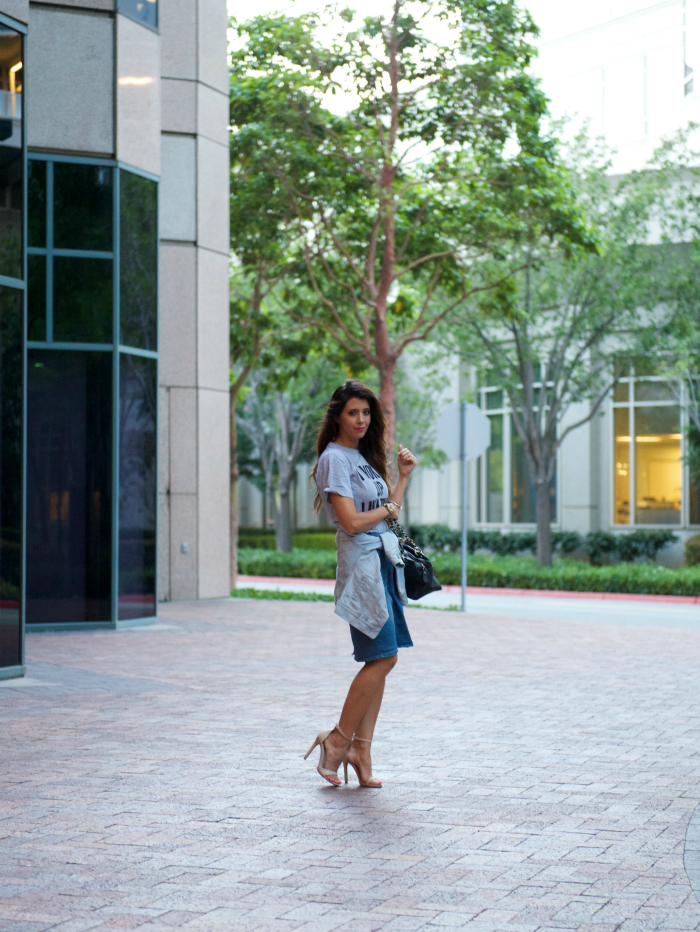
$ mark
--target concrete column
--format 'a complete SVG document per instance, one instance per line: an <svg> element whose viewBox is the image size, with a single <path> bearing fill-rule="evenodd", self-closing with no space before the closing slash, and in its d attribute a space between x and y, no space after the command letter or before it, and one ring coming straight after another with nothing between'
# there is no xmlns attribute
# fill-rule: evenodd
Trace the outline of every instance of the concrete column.
<svg viewBox="0 0 700 932"><path fill-rule="evenodd" d="M160 443L161 481L159 580L161 599L187 599L221 597L229 593L229 496L228 215L228 76L226 54L226 0L173 0L161 6L162 77L161 170L161 220L160 372L162 423Z"/></svg>

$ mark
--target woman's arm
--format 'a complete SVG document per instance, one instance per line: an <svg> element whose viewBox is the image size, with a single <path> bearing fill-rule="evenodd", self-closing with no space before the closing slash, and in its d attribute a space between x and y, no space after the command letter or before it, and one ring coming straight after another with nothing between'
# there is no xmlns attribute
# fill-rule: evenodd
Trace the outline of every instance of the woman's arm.
<svg viewBox="0 0 700 932"><path fill-rule="evenodd" d="M347 533L354 534L369 530L382 520L392 517L388 509L384 505L366 512L357 512L353 499L334 493L329 493L329 498L341 525ZM401 507L410 474L417 463L415 456L400 445L398 458L399 474L399 479L395 488L390 494L390 501Z"/></svg>
<svg viewBox="0 0 700 932"><path fill-rule="evenodd" d="M355 534L368 530L376 525L382 520L390 518L390 513L384 505L366 512L357 512L353 499L341 496L336 493L329 493L329 498L341 525L348 534Z"/></svg>

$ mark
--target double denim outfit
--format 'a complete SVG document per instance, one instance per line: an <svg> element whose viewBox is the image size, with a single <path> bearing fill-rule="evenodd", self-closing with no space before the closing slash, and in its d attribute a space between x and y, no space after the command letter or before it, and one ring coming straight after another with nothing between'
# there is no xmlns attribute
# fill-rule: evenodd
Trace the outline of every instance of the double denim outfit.
<svg viewBox="0 0 700 932"><path fill-rule="evenodd" d="M358 451L331 443L319 459L316 476L318 488L327 514L337 530L338 563L335 592L335 613L349 623L355 658L359 663L395 655L399 647L413 647L402 608L407 602L405 590L403 563L397 538L383 520L368 532L351 535L342 528L329 499L329 493L333 492L346 497L352 497L359 512L370 510L384 504L388 491L386 484Z"/></svg>

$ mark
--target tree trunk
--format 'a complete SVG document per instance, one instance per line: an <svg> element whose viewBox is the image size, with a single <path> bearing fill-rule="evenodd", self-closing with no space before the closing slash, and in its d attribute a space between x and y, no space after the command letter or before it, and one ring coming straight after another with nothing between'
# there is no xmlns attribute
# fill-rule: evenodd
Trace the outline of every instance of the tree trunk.
<svg viewBox="0 0 700 932"><path fill-rule="evenodd" d="M550 517L550 483L546 481L537 481L535 485L535 497L537 532L537 546L536 551L538 567L548 567L552 565L552 541Z"/></svg>
<svg viewBox="0 0 700 932"><path fill-rule="evenodd" d="M380 400L386 420L386 445L390 476L393 484L397 481L397 474L395 465L396 451L396 400L395 379L397 360L391 359L380 366L379 372L380 378Z"/></svg>
<svg viewBox="0 0 700 932"><path fill-rule="evenodd" d="M239 527L239 510L238 491L239 469L237 455L237 392L231 391L230 404L230 586L231 590L235 590L237 583L237 550Z"/></svg>
<svg viewBox="0 0 700 932"><path fill-rule="evenodd" d="M283 552L291 552L292 548L291 507L291 498L288 483L283 487L279 486L280 506L275 526L276 538L276 550Z"/></svg>

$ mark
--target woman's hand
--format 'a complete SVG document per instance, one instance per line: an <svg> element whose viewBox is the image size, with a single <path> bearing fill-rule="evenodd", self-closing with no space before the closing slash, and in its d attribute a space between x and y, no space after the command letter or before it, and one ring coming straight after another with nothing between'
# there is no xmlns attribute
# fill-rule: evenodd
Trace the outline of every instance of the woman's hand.
<svg viewBox="0 0 700 932"><path fill-rule="evenodd" d="M398 464L399 476L407 479L417 464L417 459L409 450L400 445L399 444Z"/></svg>

